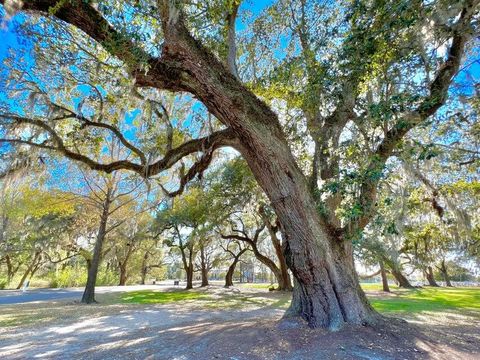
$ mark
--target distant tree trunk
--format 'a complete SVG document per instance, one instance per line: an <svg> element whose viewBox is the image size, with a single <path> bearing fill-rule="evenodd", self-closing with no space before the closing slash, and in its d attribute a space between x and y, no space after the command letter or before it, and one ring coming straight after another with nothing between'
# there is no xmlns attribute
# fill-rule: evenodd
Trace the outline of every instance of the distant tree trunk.
<svg viewBox="0 0 480 360"><path fill-rule="evenodd" d="M414 287L409 281L402 273L400 270L396 269L390 269L391 273L397 282L399 287L404 288L414 288Z"/></svg>
<svg viewBox="0 0 480 360"><path fill-rule="evenodd" d="M126 264L119 264L119 273L120 271L119 278L119 286L125 286L127 281L127 269L125 265Z"/></svg>
<svg viewBox="0 0 480 360"><path fill-rule="evenodd" d="M209 285L208 276L208 270L206 258L205 253L205 249L203 245L200 248L201 276L201 287L204 287Z"/></svg>
<svg viewBox="0 0 480 360"><path fill-rule="evenodd" d="M141 284L144 285L145 285L146 276L148 271L147 260L148 262L149 253L147 250L144 255L142 260L141 271Z"/></svg>
<svg viewBox="0 0 480 360"><path fill-rule="evenodd" d="M425 275L428 282L430 286L435 287L439 287L438 283L435 281L432 267L430 266L428 266L425 272Z"/></svg>
<svg viewBox="0 0 480 360"><path fill-rule="evenodd" d="M382 260L379 261L380 269L380 275L381 273L383 291L386 292L390 292L390 290L388 282L387 274Z"/></svg>
<svg viewBox="0 0 480 360"><path fill-rule="evenodd" d="M102 251L103 244L106 236L107 230L107 224L109 215L111 190L109 189L106 196L104 203L98 231L90 266L88 270L88 274L86 286L83 294L81 302L88 304L95 303L95 288L98 272L99 267L101 259Z"/></svg>
<svg viewBox="0 0 480 360"><path fill-rule="evenodd" d="M442 259L440 268L439 269L442 274L443 277L447 287L453 287L453 286L450 280L447 267L445 263L445 259Z"/></svg>
<svg viewBox="0 0 480 360"><path fill-rule="evenodd" d="M128 249L124 259L123 260L118 262L120 275L119 278L119 286L125 286L127 281L128 277L127 269L128 263L134 251L134 246L130 243L127 244Z"/></svg>
<svg viewBox="0 0 480 360"><path fill-rule="evenodd" d="M193 244L191 243L186 244L188 245L183 245L181 242L179 248L181 252L182 260L185 272L186 272L186 290L194 288L193 287L193 276L194 272L193 261ZM186 249L188 249L189 252L188 256L188 260L187 258Z"/></svg>
<svg viewBox="0 0 480 360"><path fill-rule="evenodd" d="M234 285L233 282L233 278L236 266L241 257L248 249L249 248L244 248L236 255L235 256L233 261L229 267L225 278L225 288L227 288Z"/></svg>
<svg viewBox="0 0 480 360"><path fill-rule="evenodd" d="M251 244L253 252L257 260L258 260L270 269L274 275L277 281L278 285L278 290L288 290L287 285L280 269L270 258L260 253L256 243L252 243L254 244Z"/></svg>
<svg viewBox="0 0 480 360"><path fill-rule="evenodd" d="M12 263L10 256L7 254L5 257L7 268L7 284L11 284L10 283L22 264L21 262L16 265L18 266L14 266Z"/></svg>
<svg viewBox="0 0 480 360"><path fill-rule="evenodd" d="M282 245L275 232L271 231L270 234L271 240L273 245L279 262L280 268L281 277L279 280L279 290L286 291L290 291L293 289L289 273L288 272L288 268L285 257L283 253Z"/></svg>
<svg viewBox="0 0 480 360"><path fill-rule="evenodd" d="M278 285L278 290L287 290L288 288L289 278L284 278L281 269L277 266L275 262L268 257L264 255L259 251L257 243L258 239L261 229L257 229L254 239L249 238L245 236L231 235L222 235L223 238L230 239L234 239L242 241L250 245L256 259L269 268L274 275L277 281ZM243 280L243 271L242 273L241 283Z"/></svg>
<svg viewBox="0 0 480 360"><path fill-rule="evenodd" d="M193 267L194 266L190 265L185 269L186 271L186 290L194 288L193 287L193 273L194 275Z"/></svg>
<svg viewBox="0 0 480 360"><path fill-rule="evenodd" d="M290 277L288 272L288 268L281 242L277 235L277 231L279 230L278 221L277 222L277 226L273 226L270 220L266 214L264 207L260 206L258 211L261 216L270 236L270 238L276 254L280 268L279 288L278 290L288 291L292 291L292 285Z"/></svg>
<svg viewBox="0 0 480 360"><path fill-rule="evenodd" d="M41 251L36 251L34 257L32 261L23 275L19 283L16 288L16 289L20 289L23 285L29 274L31 274L32 277L34 273L38 268L38 262L39 260L41 255Z"/></svg>

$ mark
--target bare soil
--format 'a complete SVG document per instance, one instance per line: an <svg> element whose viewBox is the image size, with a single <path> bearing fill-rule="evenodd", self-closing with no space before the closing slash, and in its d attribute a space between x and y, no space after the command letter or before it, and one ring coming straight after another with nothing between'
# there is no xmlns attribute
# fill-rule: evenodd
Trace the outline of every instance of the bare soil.
<svg viewBox="0 0 480 360"><path fill-rule="evenodd" d="M101 304L90 306L64 301L9 306L0 306L0 314L23 312L29 314L20 325L0 328L0 359L176 359L180 360L215 359L245 360L256 359L366 359L375 360L406 359L480 359L480 322L478 313L424 313L399 319L388 318L384 325L374 327L348 327L340 331L332 333L317 329L313 330L301 324L280 319L285 309L270 305L260 305L253 303L241 308L206 307L195 302L175 303L156 305ZM272 303L277 303L288 295L241 289L242 293L264 299L269 297Z"/></svg>

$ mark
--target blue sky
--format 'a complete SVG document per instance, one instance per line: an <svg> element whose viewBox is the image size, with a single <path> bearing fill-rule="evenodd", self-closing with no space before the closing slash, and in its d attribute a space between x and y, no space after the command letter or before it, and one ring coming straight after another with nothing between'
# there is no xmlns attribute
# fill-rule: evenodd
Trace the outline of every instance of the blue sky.
<svg viewBox="0 0 480 360"><path fill-rule="evenodd" d="M23 20L23 15L17 14L11 19L1 21L2 25L0 29L0 98L4 97L6 93L2 90L3 84L2 82L6 77L9 68L1 64L4 60L10 49L15 50L28 49L32 46L28 39L20 38L16 30ZM475 62L467 69L459 73L457 77L457 83L461 83L467 85L460 90L470 94L473 92L472 81L480 81L480 66L479 62ZM253 16L257 15L263 10L274 2L274 0L263 0L259 1L251 0L244 0L239 10L244 11L248 10ZM242 16L237 21L237 27L239 31L245 30L245 25L242 21ZM131 122L138 112L130 112L126 123ZM0 17L4 20L4 10L0 5ZM202 111L202 106L199 104L193 108L197 111ZM134 133L130 130L126 137L133 138ZM186 121L184 126L188 127L190 122ZM29 60L27 50L27 62ZM451 91L457 91L454 87Z"/></svg>

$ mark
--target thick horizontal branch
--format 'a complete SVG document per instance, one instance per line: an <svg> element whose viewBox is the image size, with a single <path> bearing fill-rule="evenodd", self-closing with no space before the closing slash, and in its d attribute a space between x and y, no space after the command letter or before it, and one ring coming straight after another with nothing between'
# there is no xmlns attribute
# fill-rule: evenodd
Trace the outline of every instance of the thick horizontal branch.
<svg viewBox="0 0 480 360"><path fill-rule="evenodd" d="M197 152L205 152L210 149L214 150L220 147L230 146L234 148L238 147L238 142L232 130L228 129L215 132L212 134L202 138L190 140L175 148L167 152L163 158L148 166L146 170L146 178L155 175L164 170L169 168L179 161L179 160L188 155Z"/></svg>
<svg viewBox="0 0 480 360"><path fill-rule="evenodd" d="M90 2L77 0L69 1L47 0L36 0L20 2L20 9L13 0L0 0L0 4L4 5L17 10L40 13L48 18L53 11L53 16L81 30L101 45L105 50L125 63L131 73L137 81L137 85L142 86L150 86L154 79L155 87L160 88L174 90L182 90L178 88L179 71L167 64L161 58L157 58L148 53L140 46L134 43L129 36L122 33L114 28L102 14Z"/></svg>
<svg viewBox="0 0 480 360"><path fill-rule="evenodd" d="M183 158L191 154L199 152L206 154L210 157L207 163L204 155L202 162L194 166L189 180L200 171L206 170L205 169L211 159L211 153L218 148L228 146L237 147L237 141L233 133L230 129L221 130L205 137L188 141L178 147L171 150L166 153L163 158L149 165L138 164L127 160L121 160L108 163L101 163L92 159L85 155L73 151L66 147L63 140L55 130L55 129L42 120L23 117L15 115L4 115L0 114L0 118L12 120L17 123L29 124L40 128L47 132L53 144L47 144L46 142L36 143L30 140L16 139L0 139L0 143L18 143L57 152L72 160L78 161L83 163L92 169L109 173L120 169L133 171L144 177L150 177L170 168Z"/></svg>

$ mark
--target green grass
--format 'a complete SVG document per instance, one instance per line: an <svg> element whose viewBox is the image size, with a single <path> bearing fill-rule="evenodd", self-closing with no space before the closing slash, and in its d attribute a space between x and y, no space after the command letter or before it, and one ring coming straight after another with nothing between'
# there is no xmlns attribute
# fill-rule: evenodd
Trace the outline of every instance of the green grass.
<svg viewBox="0 0 480 360"><path fill-rule="evenodd" d="M245 293L227 293L214 295L206 293L204 290L196 289L191 290L159 291L153 291L149 290L128 292L121 295L119 299L120 303L143 304L164 304L180 302L193 302L204 308L215 309L239 309L251 306L256 307L265 307L286 308L290 301L290 293L277 293L265 292L265 296L257 293L253 294Z"/></svg>
<svg viewBox="0 0 480 360"><path fill-rule="evenodd" d="M207 300L212 299L209 295L196 291L192 290L188 291L157 291L143 290L141 291L134 291L125 293L121 296L121 300L126 303L147 304L159 303L160 304L184 301Z"/></svg>
<svg viewBox="0 0 480 360"><path fill-rule="evenodd" d="M378 291L382 290L382 284L380 283L362 283L360 284L363 290L368 291L373 291L378 290ZM398 288L397 286L393 285L389 285L390 289L393 290L397 290Z"/></svg>
<svg viewBox="0 0 480 360"><path fill-rule="evenodd" d="M371 298L370 300L375 309L381 312L401 312L408 313L431 312L437 312L453 310L469 310L480 311L480 288L434 288L426 287L419 289L405 290L401 292L394 292L394 295L382 298Z"/></svg>
<svg viewBox="0 0 480 360"><path fill-rule="evenodd" d="M384 296L380 295L370 296L370 300L375 309L383 313L418 313L426 311L435 312L450 310L467 310L480 311L480 288L432 288L428 287L409 290L401 289L391 286L392 293ZM250 306L284 308L288 307L290 300L290 294L268 293L262 296L263 292L253 294L243 293L227 293L215 296L197 289L187 291L183 290L169 291L137 291L125 293L120 296L120 302L136 304L165 304L179 302L196 302L204 308L221 309L237 309ZM381 289L381 284L361 284L367 292ZM259 289L267 289L269 284L248 284L248 287Z"/></svg>

